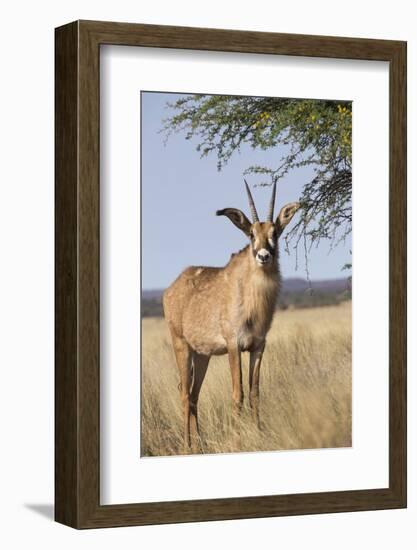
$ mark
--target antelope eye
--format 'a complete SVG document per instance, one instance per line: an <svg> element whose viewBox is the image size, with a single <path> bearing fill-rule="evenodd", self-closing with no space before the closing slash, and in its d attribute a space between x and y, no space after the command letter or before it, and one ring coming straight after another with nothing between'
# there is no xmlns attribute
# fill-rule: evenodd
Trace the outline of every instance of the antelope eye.
<svg viewBox="0 0 417 550"><path fill-rule="evenodd" d="M252 229L250 231L250 238L253 238L254 237L254 233Z"/></svg>

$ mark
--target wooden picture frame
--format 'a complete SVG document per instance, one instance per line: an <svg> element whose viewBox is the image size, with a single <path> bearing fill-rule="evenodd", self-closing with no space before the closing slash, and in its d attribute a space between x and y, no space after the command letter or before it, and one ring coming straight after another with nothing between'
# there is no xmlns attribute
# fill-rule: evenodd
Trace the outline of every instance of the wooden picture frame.
<svg viewBox="0 0 417 550"><path fill-rule="evenodd" d="M330 37L85 21L77 21L56 29L56 165L56 252L55 483L55 521L77 528L90 528L263 517L398 508L406 507L406 46L406 42ZM101 505L99 494L100 396L99 311L99 200L99 66L100 46L106 44L281 55L389 61L390 108L389 151L389 324L389 488L317 493L115 505Z"/></svg>

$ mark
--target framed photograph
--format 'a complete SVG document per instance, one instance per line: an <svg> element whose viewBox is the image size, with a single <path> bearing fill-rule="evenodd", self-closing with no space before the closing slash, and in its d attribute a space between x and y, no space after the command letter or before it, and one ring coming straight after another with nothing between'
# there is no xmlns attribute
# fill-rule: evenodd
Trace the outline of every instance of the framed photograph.
<svg viewBox="0 0 417 550"><path fill-rule="evenodd" d="M56 462L56 521L77 528L90 528L400 508L406 505L406 42L85 21L77 21L56 29Z"/></svg>

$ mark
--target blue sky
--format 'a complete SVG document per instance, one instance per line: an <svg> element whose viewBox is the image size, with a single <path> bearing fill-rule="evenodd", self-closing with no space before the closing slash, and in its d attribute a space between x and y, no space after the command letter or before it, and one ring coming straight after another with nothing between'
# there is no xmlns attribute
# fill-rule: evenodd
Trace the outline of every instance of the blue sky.
<svg viewBox="0 0 417 550"><path fill-rule="evenodd" d="M160 133L163 119L173 113L167 106L167 101L175 101L180 95L142 91L142 175L142 289L166 288L188 265L202 265L221 266L226 264L231 254L247 244L247 238L227 218L215 216L216 210L227 207L240 208L250 218L246 195L243 182L243 171L252 164L277 166L280 156L280 147L265 151L254 150L247 146L243 147L240 154L235 154L221 172L217 171L217 156L211 155L202 160L196 149L196 141L186 140L184 133L172 134L165 146L164 135ZM329 243L325 241L309 253L309 272L312 280L339 278L347 275L347 271L341 271L342 266L351 260L350 254L351 242L350 238L329 253ZM276 214L282 206L299 198L303 185L312 179L312 168L304 167L289 173L279 184L275 209ZM287 254L281 242L280 253L281 272L284 278L297 277L306 278L304 251L299 246L297 270L295 251ZM265 218L271 191L269 187L252 187L260 180L248 175L247 180L251 187L260 218Z"/></svg>

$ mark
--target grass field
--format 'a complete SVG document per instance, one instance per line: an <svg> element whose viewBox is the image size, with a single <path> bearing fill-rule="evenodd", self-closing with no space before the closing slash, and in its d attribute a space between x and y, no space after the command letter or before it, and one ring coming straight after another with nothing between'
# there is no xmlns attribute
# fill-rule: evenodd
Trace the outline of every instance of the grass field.
<svg viewBox="0 0 417 550"><path fill-rule="evenodd" d="M231 382L227 356L212 357L200 395L199 406L199 418L204 453L216 453L338 447L351 447L351 302L345 302L337 306L281 311L277 312L268 337L261 370L260 395L261 432L254 424L247 408L248 353L243 354L243 367L245 402L240 424L240 438L236 439L231 414ZM142 389L141 450L142 456L160 456L181 454L183 450L182 429L182 414L178 388L179 378L165 321L161 318L147 318L142 320Z"/></svg>

